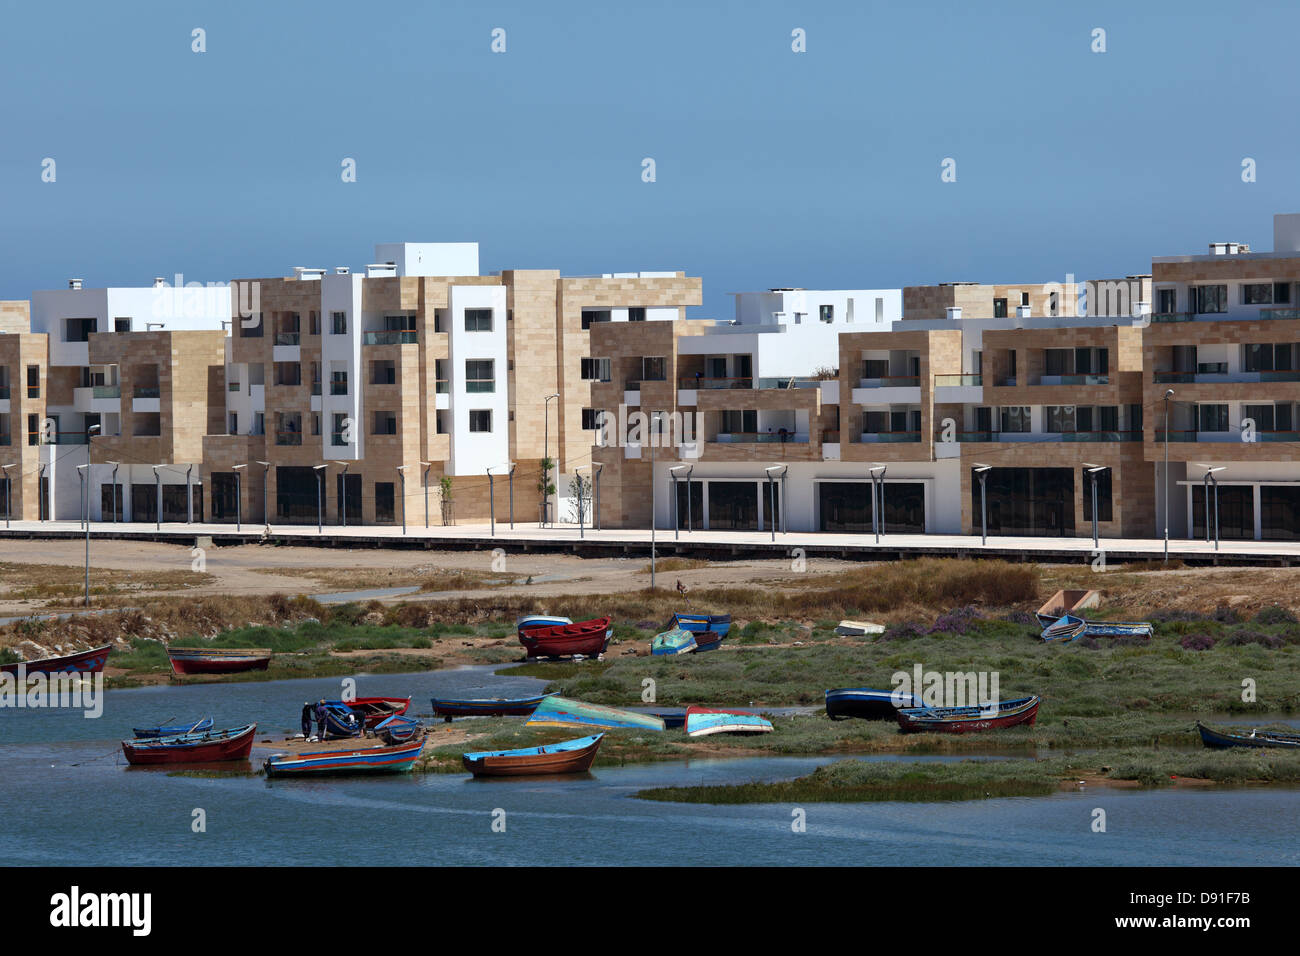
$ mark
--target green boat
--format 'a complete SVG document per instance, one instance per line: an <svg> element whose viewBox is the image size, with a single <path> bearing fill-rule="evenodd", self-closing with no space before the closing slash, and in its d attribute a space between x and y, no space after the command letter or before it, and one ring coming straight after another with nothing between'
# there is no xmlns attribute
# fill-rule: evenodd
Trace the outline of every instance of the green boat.
<svg viewBox="0 0 1300 956"><path fill-rule="evenodd" d="M694 651L697 646L695 633L678 626L656 635L652 641L652 655L672 655L688 653Z"/></svg>
<svg viewBox="0 0 1300 956"><path fill-rule="evenodd" d="M627 728L662 731L666 728L663 719L647 714L551 696L542 701L527 722L528 726Z"/></svg>

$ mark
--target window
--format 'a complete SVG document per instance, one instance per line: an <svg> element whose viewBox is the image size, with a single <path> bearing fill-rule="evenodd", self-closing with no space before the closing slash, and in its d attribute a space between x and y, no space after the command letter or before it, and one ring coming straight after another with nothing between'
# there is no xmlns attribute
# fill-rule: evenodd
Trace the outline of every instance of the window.
<svg viewBox="0 0 1300 956"><path fill-rule="evenodd" d="M581 428L584 430L597 430L600 428L599 419L601 414L601 410L590 408L583 408L581 414Z"/></svg>
<svg viewBox="0 0 1300 956"><path fill-rule="evenodd" d="M65 320L66 331L65 342L88 342L89 334L94 333L97 327L97 320L93 318L71 318Z"/></svg>
<svg viewBox="0 0 1300 956"><path fill-rule="evenodd" d="M375 508L375 521L380 522L393 522L395 518L395 487L393 482L377 482L375 486L376 503Z"/></svg>
<svg viewBox="0 0 1300 956"><path fill-rule="evenodd" d="M492 432L492 411L488 408L483 410L470 410L469 415L469 431L472 433L488 433Z"/></svg>
<svg viewBox="0 0 1300 956"><path fill-rule="evenodd" d="M347 334L347 316L346 312L340 311L331 312L331 334L339 335L343 335Z"/></svg>
<svg viewBox="0 0 1300 956"><path fill-rule="evenodd" d="M611 378L611 360L607 358L581 358L581 378L585 381L592 381L609 382Z"/></svg>
<svg viewBox="0 0 1300 956"><path fill-rule="evenodd" d="M1242 284L1242 303L1246 305L1267 305L1273 303L1273 283Z"/></svg>
<svg viewBox="0 0 1300 956"><path fill-rule="evenodd" d="M301 367L299 362L276 362L275 367L275 383L279 386L297 386L301 384Z"/></svg>
<svg viewBox="0 0 1300 956"><path fill-rule="evenodd" d="M312 310L309 314L309 335L316 336L320 336L321 330L320 313Z"/></svg>
<svg viewBox="0 0 1300 956"><path fill-rule="evenodd" d="M229 414L228 435L239 435L238 424L238 414L235 412L230 412Z"/></svg>
<svg viewBox="0 0 1300 956"><path fill-rule="evenodd" d="M824 304L819 306L819 318L822 323L831 323L834 319L834 305Z"/></svg>
<svg viewBox="0 0 1300 956"><path fill-rule="evenodd" d="M1027 433L1031 431L1031 409L1027 407L1014 406L1000 408L1000 431L1010 433Z"/></svg>
<svg viewBox="0 0 1300 956"><path fill-rule="evenodd" d="M239 334L241 338L258 338L263 337L263 318L262 313L257 312L246 318L240 318L239 323Z"/></svg>
<svg viewBox="0 0 1300 956"><path fill-rule="evenodd" d="M1273 284L1273 300L1275 304L1289 304L1291 301L1291 283L1283 282Z"/></svg>
<svg viewBox="0 0 1300 956"><path fill-rule="evenodd" d="M1098 430L1106 432L1114 432L1119 430L1119 406L1100 406L1097 410L1097 422L1096 426Z"/></svg>
<svg viewBox="0 0 1300 956"><path fill-rule="evenodd" d="M448 434L449 430L448 417L450 413L446 410L437 410L436 414L435 431L436 434Z"/></svg>
<svg viewBox="0 0 1300 956"><path fill-rule="evenodd" d="M1045 350L1045 375L1071 375L1073 371L1073 350L1064 348L1050 348Z"/></svg>
<svg viewBox="0 0 1300 956"><path fill-rule="evenodd" d="M1208 314L1223 313L1227 311L1227 285L1206 285L1193 287L1194 312L1198 314Z"/></svg>
<svg viewBox="0 0 1300 956"><path fill-rule="evenodd" d="M585 330L590 328L593 323L611 321L611 310L583 310L581 320L581 327Z"/></svg>
<svg viewBox="0 0 1300 956"><path fill-rule="evenodd" d="M397 417L395 413L391 411L376 411L374 414L372 430L372 435L397 435Z"/></svg>
<svg viewBox="0 0 1300 956"><path fill-rule="evenodd" d="M728 434L745 433L754 433L758 432L757 421L757 410L730 410L720 412L720 421L719 432Z"/></svg>
<svg viewBox="0 0 1300 956"><path fill-rule="evenodd" d="M467 393L490 393L495 391L494 366L494 360L472 360L465 361L466 389Z"/></svg>
<svg viewBox="0 0 1300 956"><path fill-rule="evenodd" d="M1196 406L1197 417L1199 421L1196 430L1204 432L1227 432L1229 429L1227 404L1205 404Z"/></svg>
<svg viewBox="0 0 1300 956"><path fill-rule="evenodd" d="M330 395L346 395L348 392L348 374L346 369L342 370L335 370L331 372L331 378Z"/></svg>
<svg viewBox="0 0 1300 956"><path fill-rule="evenodd" d="M1243 419L1253 420L1256 430L1263 432L1271 432L1275 430L1275 423L1274 406L1270 404L1266 405L1254 405L1248 404L1243 407Z"/></svg>
<svg viewBox="0 0 1300 956"><path fill-rule="evenodd" d="M664 357L657 357L651 356L642 358L642 381L662 381L666 379L666 361Z"/></svg>
<svg viewBox="0 0 1300 956"><path fill-rule="evenodd" d="M1270 344L1248 344L1243 347L1243 362L1244 370L1249 372L1272 371L1274 367L1274 347Z"/></svg>
<svg viewBox="0 0 1300 956"><path fill-rule="evenodd" d="M1020 305L1026 307L1030 305L1030 296L1028 292L1021 292L1020 297Z"/></svg>
<svg viewBox="0 0 1300 956"><path fill-rule="evenodd" d="M1160 289L1156 291L1156 312L1160 314L1171 314L1176 312L1176 289Z"/></svg>
<svg viewBox="0 0 1300 956"><path fill-rule="evenodd" d="M40 444L40 416L36 414L29 414L27 418L28 442L28 446L35 446Z"/></svg>
<svg viewBox="0 0 1300 956"><path fill-rule="evenodd" d="M384 316L384 331L408 331L412 332L416 330L416 316L413 314L393 314Z"/></svg>
<svg viewBox="0 0 1300 956"><path fill-rule="evenodd" d="M312 416L312 421L311 434L314 436L320 436L321 432L321 417L319 413L314 413Z"/></svg>
<svg viewBox="0 0 1300 956"><path fill-rule="evenodd" d="M993 318L1003 318L1007 317L1008 300L1005 298L995 298L993 301Z"/></svg>
<svg viewBox="0 0 1300 956"><path fill-rule="evenodd" d="M1075 431L1076 411L1075 406L1068 405L1064 406L1046 406L1046 432L1052 432L1063 433Z"/></svg>
<svg viewBox="0 0 1300 956"><path fill-rule="evenodd" d="M628 322L642 322L646 321L646 307L630 307L628 310Z"/></svg>
<svg viewBox="0 0 1300 956"><path fill-rule="evenodd" d="M26 370L27 398L40 398L40 367L37 365L27 365Z"/></svg>
<svg viewBox="0 0 1300 956"><path fill-rule="evenodd" d="M394 360L377 360L371 362L371 385L391 385L396 384L396 369Z"/></svg>
<svg viewBox="0 0 1300 956"><path fill-rule="evenodd" d="M350 443L347 440L350 429L348 422L348 416L340 413L334 413L333 418L332 438L331 441L333 446L346 446Z"/></svg>
<svg viewBox="0 0 1300 956"><path fill-rule="evenodd" d="M117 333L127 333L131 331L131 319L128 317L119 317L114 319L114 331Z"/></svg>
<svg viewBox="0 0 1300 956"><path fill-rule="evenodd" d="M493 325L493 313L491 309L465 309L464 318L465 332L491 332Z"/></svg>

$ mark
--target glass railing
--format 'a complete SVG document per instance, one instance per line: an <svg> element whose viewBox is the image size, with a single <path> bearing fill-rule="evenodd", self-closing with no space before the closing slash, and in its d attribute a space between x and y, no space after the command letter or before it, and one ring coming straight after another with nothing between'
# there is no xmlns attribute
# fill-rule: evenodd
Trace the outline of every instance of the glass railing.
<svg viewBox="0 0 1300 956"><path fill-rule="evenodd" d="M0 399L10 399L10 389L8 385L0 386Z"/></svg>
<svg viewBox="0 0 1300 956"><path fill-rule="evenodd" d="M751 389L755 386L752 377L714 377L697 376L693 377L684 377L679 380L679 387L683 389L703 389L707 390L728 389Z"/></svg>
<svg viewBox="0 0 1300 956"><path fill-rule="evenodd" d="M160 386L135 386L133 389L133 398L138 399L155 399L160 397Z"/></svg>
<svg viewBox="0 0 1300 956"><path fill-rule="evenodd" d="M837 381L837 379L823 379L787 377L764 377L757 380L756 388L762 389L818 388L826 381Z"/></svg>
<svg viewBox="0 0 1300 956"><path fill-rule="evenodd" d="M300 343L300 332L276 332L274 343L277 346L298 346Z"/></svg>
<svg viewBox="0 0 1300 956"><path fill-rule="evenodd" d="M301 431L277 431L276 436L276 444L282 446L300 446L302 443L302 435Z"/></svg>
<svg viewBox="0 0 1300 956"><path fill-rule="evenodd" d="M862 433L862 443L909 443L921 441L921 432L891 431L892 432L868 433Z"/></svg>
<svg viewBox="0 0 1300 956"><path fill-rule="evenodd" d="M311 388L311 396L320 396L322 393L322 386L321 382L317 381L312 383Z"/></svg>
<svg viewBox="0 0 1300 956"><path fill-rule="evenodd" d="M331 382L330 389L330 394L334 396L344 395L348 394L347 382Z"/></svg>
<svg viewBox="0 0 1300 956"><path fill-rule="evenodd" d="M940 374L935 376L935 383L937 387L983 386L983 374Z"/></svg>
<svg viewBox="0 0 1300 956"><path fill-rule="evenodd" d="M238 392L241 388L241 384L238 382L229 382L227 387L229 392Z"/></svg>
<svg viewBox="0 0 1300 956"><path fill-rule="evenodd" d="M95 399L116 399L121 397L121 390L120 385L99 385L97 386L92 386L92 397Z"/></svg>
<svg viewBox="0 0 1300 956"><path fill-rule="evenodd" d="M495 380L466 380L466 393L491 393L495 391Z"/></svg>
<svg viewBox="0 0 1300 956"><path fill-rule="evenodd" d="M1150 314L1150 320L1154 323L1186 322L1193 320L1193 313L1187 312L1154 312Z"/></svg>
<svg viewBox="0 0 1300 956"><path fill-rule="evenodd" d="M1076 431L1060 433L1060 441L1067 442L1102 443L1140 441L1144 438L1142 431Z"/></svg>
<svg viewBox="0 0 1300 956"><path fill-rule="evenodd" d="M83 445L88 444L88 436L86 432L59 432L52 434L39 433L41 440L40 444L55 445Z"/></svg>
<svg viewBox="0 0 1300 956"><path fill-rule="evenodd" d="M864 388L910 387L920 387L920 376L884 376L882 377L862 377L859 387Z"/></svg>
<svg viewBox="0 0 1300 956"><path fill-rule="evenodd" d="M1071 385L1077 386L1096 385L1109 385L1109 377L1105 374L1062 374L1060 375L1041 375L1037 384L1043 386Z"/></svg>
<svg viewBox="0 0 1300 956"><path fill-rule="evenodd" d="M1300 319L1300 309L1293 307L1274 307L1260 309L1260 319Z"/></svg>
<svg viewBox="0 0 1300 956"><path fill-rule="evenodd" d="M805 444L809 441L807 435L799 435L789 432L783 434L779 432L730 432L717 434L713 441L720 443L770 443Z"/></svg>
<svg viewBox="0 0 1300 956"><path fill-rule="evenodd" d="M445 379L438 379L435 383L435 392L444 394L449 392L449 382Z"/></svg>
<svg viewBox="0 0 1300 956"><path fill-rule="evenodd" d="M382 345L415 344L418 340L418 334L416 330L388 330L384 331L368 332L363 333L363 345Z"/></svg>
<svg viewBox="0 0 1300 956"><path fill-rule="evenodd" d="M4 434L0 434L0 446L11 446L11 436L6 433Z"/></svg>
<svg viewBox="0 0 1300 956"><path fill-rule="evenodd" d="M1290 370L1249 371L1228 373L1225 366L1225 371L1171 372L1154 372L1153 381L1159 384L1195 383L1214 384L1223 384L1232 383L1245 384L1266 382L1300 382L1300 371Z"/></svg>

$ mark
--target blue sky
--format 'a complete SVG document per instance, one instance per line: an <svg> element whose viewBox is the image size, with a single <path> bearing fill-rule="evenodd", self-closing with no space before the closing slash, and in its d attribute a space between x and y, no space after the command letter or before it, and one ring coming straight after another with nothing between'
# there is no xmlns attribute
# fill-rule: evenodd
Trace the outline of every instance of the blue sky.
<svg viewBox="0 0 1300 956"><path fill-rule="evenodd" d="M607 2L185 3L3 3L0 7L0 298L22 298L80 275L89 285L147 285L155 274L203 281L287 273L295 266L365 265L375 241L480 241L483 268L557 268L570 273L677 268L704 277L704 315L730 316L729 292L784 285L827 288L886 287L955 280L1043 281L1148 271L1150 256L1202 252L1211 239L1271 247L1271 213L1299 211L1300 130L1294 64L1300 5L1280 3L937 3ZM340 181L342 158L357 159L357 183ZM1257 160L1258 182L1241 182L1242 158ZM192 28L206 29L207 53L191 53ZM957 182L940 182L943 158L957 160ZM506 29L506 54L490 52L493 28ZM1091 53L1091 31L1105 28L1107 53ZM657 182L641 182L642 158L656 159ZM791 52L791 30L807 31L807 53ZM41 182L43 158L56 159L57 182Z"/></svg>

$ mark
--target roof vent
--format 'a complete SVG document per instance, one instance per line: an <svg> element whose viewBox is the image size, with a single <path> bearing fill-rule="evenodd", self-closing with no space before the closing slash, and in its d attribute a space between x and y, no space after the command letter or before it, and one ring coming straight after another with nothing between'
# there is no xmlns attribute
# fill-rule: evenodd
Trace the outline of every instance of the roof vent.
<svg viewBox="0 0 1300 956"><path fill-rule="evenodd" d="M68 280L68 287L72 290L81 290L83 281L81 278L73 278Z"/></svg>
<svg viewBox="0 0 1300 956"><path fill-rule="evenodd" d="M1209 251L1211 255L1235 255L1249 253L1250 249L1249 245L1236 242L1213 242L1209 244Z"/></svg>
<svg viewBox="0 0 1300 956"><path fill-rule="evenodd" d="M340 266L335 268L335 275L346 275L350 274L350 268L346 266Z"/></svg>
<svg viewBox="0 0 1300 956"><path fill-rule="evenodd" d="M156 276L153 280L153 288L161 288L166 285L164 277L160 277Z"/></svg>

